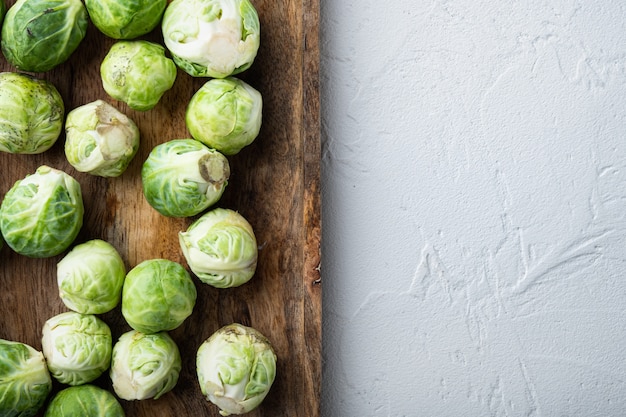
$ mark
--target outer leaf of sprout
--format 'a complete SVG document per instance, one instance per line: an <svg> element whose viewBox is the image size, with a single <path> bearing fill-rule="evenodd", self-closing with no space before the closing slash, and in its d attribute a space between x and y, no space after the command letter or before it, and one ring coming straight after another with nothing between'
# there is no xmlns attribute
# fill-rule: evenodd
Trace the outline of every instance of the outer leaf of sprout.
<svg viewBox="0 0 626 417"><path fill-rule="evenodd" d="M172 87L176 79L177 69L173 61L165 55L165 49L159 44L143 40L124 41L114 43L101 63L100 72L104 90L113 98L125 102L132 110L145 111L152 109L160 100L163 94Z"/></svg>
<svg viewBox="0 0 626 417"><path fill-rule="evenodd" d="M254 141L259 134L262 122L262 96L257 90L243 81L232 77L224 79L213 79L205 83L192 97L186 109L186 124L193 138L202 142L208 146L214 148L227 155L233 155Z"/></svg>
<svg viewBox="0 0 626 417"><path fill-rule="evenodd" d="M115 248L106 241L95 239L75 246L57 265L57 280L60 297L66 306L76 312L87 314L102 314L111 310L120 303L122 287L126 273L124 262Z"/></svg>
<svg viewBox="0 0 626 417"><path fill-rule="evenodd" d="M33 416L40 410L52 388L52 382L43 354L27 344L0 339L0 416L15 416L28 417Z"/></svg>
<svg viewBox="0 0 626 417"><path fill-rule="evenodd" d="M106 323L94 315L84 314L73 312L65 312L48 319L44 325L42 332L42 349L50 372L59 382L70 385L79 385L91 382L104 373L110 366L112 346L112 338L110 329Z"/></svg>
<svg viewBox="0 0 626 417"><path fill-rule="evenodd" d="M182 365L179 349L173 339L165 331L153 334L146 334L133 330L123 334L113 348L110 376L116 394L122 399L129 400L157 399L174 388L177 382Z"/></svg>
<svg viewBox="0 0 626 417"><path fill-rule="evenodd" d="M202 392L208 400L220 408L220 414L224 416L247 413L257 407L264 399L268 393L275 378L276 372L276 356L268 339L259 332L253 328L234 323L218 330L205 341L198 349L196 365L199 384Z"/></svg>
<svg viewBox="0 0 626 417"><path fill-rule="evenodd" d="M151 32L160 23L164 11L167 4L167 0L85 0L85 4L91 20L94 24L101 32L110 37L116 39L133 39Z"/></svg>
<svg viewBox="0 0 626 417"><path fill-rule="evenodd" d="M43 165L38 168L35 173L29 175L15 183L5 196L0 206L0 228L6 243L15 251L23 255L36 258L51 257L59 254L69 247L79 233L83 220L84 209L80 185L74 178L62 171Z"/></svg>
<svg viewBox="0 0 626 417"><path fill-rule="evenodd" d="M47 150L55 144L62 130L64 118L64 103L60 94L54 85L48 81L25 74L10 72L2 72L0 76L0 151L18 154L38 154Z"/></svg>
<svg viewBox="0 0 626 417"><path fill-rule="evenodd" d="M179 233L179 240L182 251L192 272L203 282L219 288L226 288L239 286L249 281L256 271L258 252L257 242L251 225L242 215L230 209L218 208L211 210L192 223L186 231Z"/></svg>
<svg viewBox="0 0 626 417"><path fill-rule="evenodd" d="M112 393L102 388L89 384L69 387L61 390L51 400L43 417L74 417L79 416L102 417L124 417L125 414L121 405Z"/></svg>
<svg viewBox="0 0 626 417"><path fill-rule="evenodd" d="M176 64L192 76L222 78L242 72L251 66L257 54L260 43L260 25L257 12L249 0L174 0L168 5L163 16L162 27L164 42L171 53Z"/></svg>
<svg viewBox="0 0 626 417"><path fill-rule="evenodd" d="M227 185L230 174L230 167L227 158L219 152L204 145L194 139L176 139L157 145L151 152L142 167L141 173L144 196L151 206L163 215L171 217L189 217L200 213L217 202L223 194Z"/></svg>
<svg viewBox="0 0 626 417"><path fill-rule="evenodd" d="M116 177L121 175L126 169L136 154L139 148L140 132L134 121L109 104L101 100L96 101L77 107L68 113L65 124L66 136L64 149L66 157L72 166L78 171L105 177Z"/></svg>
<svg viewBox="0 0 626 417"><path fill-rule="evenodd" d="M143 333L151 334L175 329L182 324L185 319L191 315L197 296L196 288L188 272L178 263L164 259L150 259L142 262L129 271L126 277L122 291L122 315L132 328Z"/></svg>
<svg viewBox="0 0 626 417"><path fill-rule="evenodd" d="M34 72L45 72L66 61L79 45L85 37L88 24L88 14L81 0L18 0L14 5L10 7L5 16L1 34L1 45L2 51L7 60L21 71Z"/></svg>

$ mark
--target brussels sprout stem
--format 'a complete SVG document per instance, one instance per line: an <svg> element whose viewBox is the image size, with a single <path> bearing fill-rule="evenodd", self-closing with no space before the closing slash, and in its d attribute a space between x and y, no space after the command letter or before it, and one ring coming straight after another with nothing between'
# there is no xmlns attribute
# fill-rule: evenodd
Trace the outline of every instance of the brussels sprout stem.
<svg viewBox="0 0 626 417"><path fill-rule="evenodd" d="M200 159L199 164L199 171L202 178L206 181L212 184L223 184L230 176L230 168L226 161L220 158L213 157L213 154L207 154Z"/></svg>

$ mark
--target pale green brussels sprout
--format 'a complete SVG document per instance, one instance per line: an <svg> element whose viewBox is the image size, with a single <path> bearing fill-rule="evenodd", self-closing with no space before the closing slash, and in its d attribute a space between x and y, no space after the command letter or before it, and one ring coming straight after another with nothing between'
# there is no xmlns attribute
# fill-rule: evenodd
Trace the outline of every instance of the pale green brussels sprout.
<svg viewBox="0 0 626 417"><path fill-rule="evenodd" d="M90 384L84 384L84 385L67 387L58 392L52 399L46 409L44 417L124 417L125 413L120 403L111 392L97 386Z"/></svg>
<svg viewBox="0 0 626 417"><path fill-rule="evenodd" d="M102 320L94 315L69 311L50 318L45 322L42 332L42 349L51 375L57 380L62 383L74 386L91 382L104 373L110 366L112 347L112 336L109 326Z"/></svg>
<svg viewBox="0 0 626 417"><path fill-rule="evenodd" d="M237 287L249 281L256 271L258 252L257 242L252 226L241 214L231 209L215 208L204 214L190 225L186 231L179 233L180 247L190 269L201 281L218 288Z"/></svg>
<svg viewBox="0 0 626 417"><path fill-rule="evenodd" d="M224 79L212 79L205 83L192 97L186 109L186 124L193 138L227 155L233 155L237 153L243 148L253 142L259 133L262 121L262 96L257 90L243 81L232 77Z"/></svg>
<svg viewBox="0 0 626 417"><path fill-rule="evenodd" d="M143 165L141 173L143 190L144 195L149 204L161 214L171 217L189 217L198 214L218 202L225 190L230 174L230 167L227 158L219 152L204 145L193 139L176 139L157 145L150 153Z"/></svg>
<svg viewBox="0 0 626 417"><path fill-rule="evenodd" d="M57 263L57 280L60 298L69 309L83 314L102 314L110 311L118 305L121 299L121 293L126 271L124 263L117 250L108 242L98 239L94 239L81 244L77 245Z"/></svg>
<svg viewBox="0 0 626 417"><path fill-rule="evenodd" d="M0 416L7 417L27 417L34 416L42 407L52 388L52 382L43 354L27 344L0 339Z"/></svg>
<svg viewBox="0 0 626 417"><path fill-rule="evenodd" d="M257 12L249 0L173 0L166 9L162 21L162 29L164 42L177 65L192 76L222 78L242 72L251 66L257 54L260 43L260 24Z"/></svg>
<svg viewBox="0 0 626 417"><path fill-rule="evenodd" d="M45 72L66 61L77 48L85 37L88 24L88 13L81 0L19 0L6 12L1 34L1 49L8 62L23 71L32 72Z"/></svg>
<svg viewBox="0 0 626 417"><path fill-rule="evenodd" d="M58 255L70 246L77 236L83 224L84 207L80 185L73 177L66 173L42 164L35 172L16 182L6 194L0 206L0 228L5 241L15 252L33 258L43 258Z"/></svg>
<svg viewBox="0 0 626 417"><path fill-rule="evenodd" d="M127 275L123 286L121 308L122 314L126 321L133 329L148 334L171 330L179 327L192 312L197 298L197 291L189 273L179 263L164 259L151 259L142 262L130 270Z"/></svg>
<svg viewBox="0 0 626 417"><path fill-rule="evenodd" d="M244 414L256 408L266 397L275 379L277 357L268 339L257 330L237 323L221 327L198 347L196 364L198 380L202 394L211 402L220 408L220 415L227 416L233 414Z"/></svg>
<svg viewBox="0 0 626 417"><path fill-rule="evenodd" d="M140 111L148 111L157 105L163 94L173 86L177 73L176 66L172 60L165 56L165 49L159 44L143 40L134 40L130 41L119 41L113 44L101 64L100 71L104 90L113 98L124 102L132 109Z"/></svg>
<svg viewBox="0 0 626 417"><path fill-rule="evenodd" d="M0 151L18 154L38 154L47 150L55 144L62 130L65 109L63 99L54 85L46 80L36 78L30 75L12 72L1 72L0 77Z"/></svg>
<svg viewBox="0 0 626 417"><path fill-rule="evenodd" d="M167 0L85 0L85 4L91 20L94 24L101 32L110 37L116 39L133 39L148 33L152 31L160 22L164 11L167 4Z"/></svg>
<svg viewBox="0 0 626 417"><path fill-rule="evenodd" d="M104 177L118 177L125 171L139 149L140 132L134 121L108 103L101 100L96 101L77 107L68 113L65 124L66 136L64 149L67 160L78 171Z"/></svg>
<svg viewBox="0 0 626 417"><path fill-rule="evenodd" d="M122 399L131 400L157 399L174 388L178 381L182 365L179 349L173 339L165 332L146 334L133 330L123 334L113 348L110 376L115 393Z"/></svg>

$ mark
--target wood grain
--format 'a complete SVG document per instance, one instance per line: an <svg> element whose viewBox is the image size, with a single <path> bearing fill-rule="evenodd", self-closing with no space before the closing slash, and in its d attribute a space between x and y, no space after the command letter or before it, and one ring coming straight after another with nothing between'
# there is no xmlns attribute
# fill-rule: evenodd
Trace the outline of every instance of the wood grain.
<svg viewBox="0 0 626 417"><path fill-rule="evenodd" d="M249 416L319 416L321 362L320 193L320 164L319 47L318 42L319 0L253 0L261 22L261 48L252 68L239 76L261 92L264 100L263 123L260 135L254 143L230 159L231 177L225 193L217 206L239 210L253 225L260 247L258 269L252 280L239 288L219 290L195 280L199 297L193 313L182 326L170 333L179 346L183 360L183 369L175 389L158 400L121 401L128 416L219 416L217 408L205 401L198 386L195 371L195 356L198 346L214 331L225 324L236 322L255 327L272 341L278 356L277 378L264 403ZM174 219L163 217L147 204L141 191L140 167L153 146L171 139L190 137L184 122L184 113L188 100L206 80L191 77L179 70L175 84L154 109L146 112L133 111L124 104L108 97L102 88L99 73L100 62L113 42L90 25L85 39L67 62L48 72L35 75L53 82L63 96L67 111L97 99L105 99L137 122L141 132L141 148L128 169L120 178L106 179L77 172L66 161L63 150L64 135L50 150L38 155L16 155L0 153L0 198L18 180L45 164L64 170L81 183L86 211L84 225L75 243L97 238L107 240L117 248L129 269L145 259L164 258L186 264L178 245L177 233L185 228L195 219ZM5 245L0 251L0 338L25 342L41 350L41 328L48 318L67 309L59 299L56 281L56 264L64 254L46 259L32 259L16 254ZM124 321L118 308L101 316L111 327L115 338L130 328ZM0 71L16 71L1 56ZM162 43L159 29L144 38ZM98 385L111 389L107 375L95 381ZM55 382L55 391L64 387Z"/></svg>

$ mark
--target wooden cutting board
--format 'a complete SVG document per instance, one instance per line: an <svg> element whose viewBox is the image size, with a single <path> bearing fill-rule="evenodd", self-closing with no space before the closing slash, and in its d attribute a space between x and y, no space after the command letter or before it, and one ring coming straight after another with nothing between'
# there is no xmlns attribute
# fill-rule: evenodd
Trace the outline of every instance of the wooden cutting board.
<svg viewBox="0 0 626 417"><path fill-rule="evenodd" d="M318 82L319 47L318 42L319 0L253 0L261 22L261 47L252 68L239 76L261 92L264 100L263 123L260 135L254 143L230 159L231 177L224 195L217 206L235 209L244 215L254 227L260 248L257 272L251 281L239 288L219 290L202 283L194 277L199 297L193 313L182 326L170 333L179 346L183 360L183 368L177 386L158 400L121 401L127 416L219 416L217 408L203 399L196 379L195 360L197 347L214 331L226 324L236 322L255 327L272 341L278 357L277 378L264 403L249 416L319 416L321 376L320 181L320 112ZM90 25L85 39L67 62L46 73L34 74L52 82L62 94L67 111L100 98L107 101L132 118L141 130L141 148L128 169L120 178L107 179L77 172L66 161L63 150L64 136L49 150L39 155L14 155L0 152L0 199L17 180L44 164L66 171L81 183L85 206L84 224L75 244L96 238L108 241L118 249L129 269L145 259L164 258L186 264L179 247L177 234L195 219L174 219L161 216L145 200L142 194L140 172L142 163L155 145L172 139L190 137L184 122L185 107L193 94L207 79L194 78L179 70L174 87L164 95L156 108L146 112L134 111L107 96L102 87L99 72L100 63L113 42ZM41 328L49 317L67 310L59 298L56 280L56 264L64 254L46 259L31 259L17 254L5 245L0 251L0 338L23 342L41 350ZM130 328L123 319L118 308L101 316L109 325L115 338ZM162 42L159 28L143 39ZM106 374L95 382L110 390L110 381ZM16 71L1 56L0 71ZM55 382L54 392L65 387Z"/></svg>

